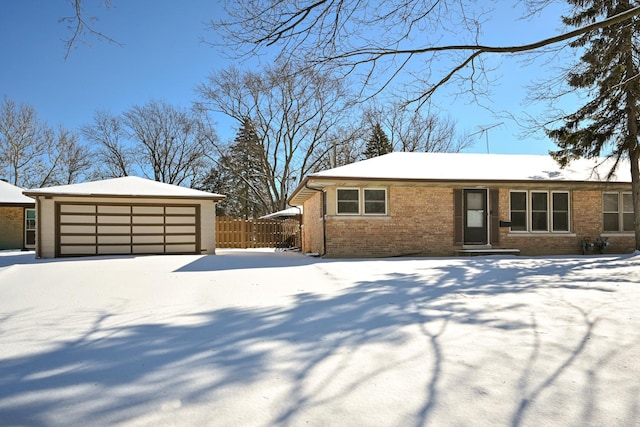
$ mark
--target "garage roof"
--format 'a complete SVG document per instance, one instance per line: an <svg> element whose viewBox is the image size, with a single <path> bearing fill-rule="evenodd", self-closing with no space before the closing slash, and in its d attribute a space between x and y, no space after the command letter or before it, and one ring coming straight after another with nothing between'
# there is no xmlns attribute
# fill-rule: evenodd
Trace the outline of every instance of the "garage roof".
<svg viewBox="0 0 640 427"><path fill-rule="evenodd" d="M31 198L24 195L23 194L24 189L13 185L5 181L0 180L0 205L15 205L19 206L30 205L34 205L35 201Z"/></svg>
<svg viewBox="0 0 640 427"><path fill-rule="evenodd" d="M131 176L123 177L83 183L50 187L39 189L32 189L24 191L24 195L35 196L88 196L111 197L151 197L174 198L207 199L218 201L224 199L224 195L217 194L155 181L143 178Z"/></svg>

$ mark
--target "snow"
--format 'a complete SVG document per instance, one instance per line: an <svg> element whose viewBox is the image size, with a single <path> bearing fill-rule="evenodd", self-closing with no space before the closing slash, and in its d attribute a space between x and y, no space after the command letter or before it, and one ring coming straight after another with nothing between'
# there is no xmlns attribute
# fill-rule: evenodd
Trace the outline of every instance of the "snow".
<svg viewBox="0 0 640 427"><path fill-rule="evenodd" d="M89 425L154 426L202 425L232 426L496 426L627 426L640 424L640 254L550 258L503 256L461 258L323 259L270 250L219 250L216 256L135 256L36 260L32 252L0 252L0 425L51 426Z"/></svg>
<svg viewBox="0 0 640 427"><path fill-rule="evenodd" d="M347 178L388 179L442 180L509 181L606 181L607 175L616 162L612 159L581 159L572 161L567 167L561 168L552 157L543 155L486 154L470 153L425 153L395 152L309 175L312 178ZM614 182L630 182L630 169L627 161L622 159L615 174L610 180Z"/></svg>
<svg viewBox="0 0 640 427"><path fill-rule="evenodd" d="M290 217L294 217L300 215L302 215L303 211L303 207L302 206L298 207L292 207L269 214L260 217L260 219L274 219Z"/></svg>
<svg viewBox="0 0 640 427"><path fill-rule="evenodd" d="M0 205L7 204L12 205L16 205L33 204L35 203L34 199L23 195L23 189L19 187L15 186L4 181L0 180Z"/></svg>
<svg viewBox="0 0 640 427"><path fill-rule="evenodd" d="M132 176L123 177L76 184L65 185L48 187L40 189L31 189L26 191L25 194L34 195L56 195L85 196L89 195L94 196L138 196L161 197L183 197L212 199L217 200L224 198L222 195L207 192L154 181L148 179Z"/></svg>

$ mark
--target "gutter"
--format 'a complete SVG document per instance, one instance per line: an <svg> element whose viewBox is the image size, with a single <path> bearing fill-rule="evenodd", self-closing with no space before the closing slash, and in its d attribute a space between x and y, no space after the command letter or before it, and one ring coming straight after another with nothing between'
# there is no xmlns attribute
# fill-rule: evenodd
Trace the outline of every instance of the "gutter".
<svg viewBox="0 0 640 427"><path fill-rule="evenodd" d="M302 186L306 189L319 192L321 193L322 201L321 207L322 211L322 230L323 246L323 250L320 256L324 256L326 253L326 224L324 208L325 204L325 192L321 189L316 188L308 186L308 179L305 179Z"/></svg>

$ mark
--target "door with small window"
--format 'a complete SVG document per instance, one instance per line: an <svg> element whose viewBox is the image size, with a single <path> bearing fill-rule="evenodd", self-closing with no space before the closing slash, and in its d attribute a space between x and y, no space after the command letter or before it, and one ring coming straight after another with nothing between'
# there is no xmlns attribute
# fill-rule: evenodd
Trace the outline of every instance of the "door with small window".
<svg viewBox="0 0 640 427"><path fill-rule="evenodd" d="M25 224L24 228L25 232L24 239L24 247L30 249L35 248L36 234L36 209L25 209Z"/></svg>
<svg viewBox="0 0 640 427"><path fill-rule="evenodd" d="M487 204L487 189L466 189L464 192L464 245L484 245L488 244Z"/></svg>

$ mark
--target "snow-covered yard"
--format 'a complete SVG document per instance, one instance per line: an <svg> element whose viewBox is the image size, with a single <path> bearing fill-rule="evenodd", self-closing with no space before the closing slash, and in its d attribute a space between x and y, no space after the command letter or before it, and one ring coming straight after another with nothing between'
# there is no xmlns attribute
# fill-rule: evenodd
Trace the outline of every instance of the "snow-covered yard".
<svg viewBox="0 0 640 427"><path fill-rule="evenodd" d="M537 258L505 257L344 260L315 259L288 252L219 250L217 256L162 256L35 260L32 253L5 253L0 255L0 425L35 426L125 425L142 426L182 425L213 426L504 426L627 426L640 424L640 255Z"/></svg>

